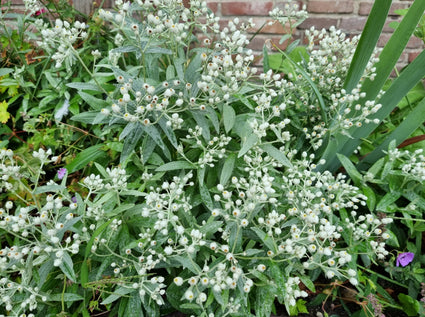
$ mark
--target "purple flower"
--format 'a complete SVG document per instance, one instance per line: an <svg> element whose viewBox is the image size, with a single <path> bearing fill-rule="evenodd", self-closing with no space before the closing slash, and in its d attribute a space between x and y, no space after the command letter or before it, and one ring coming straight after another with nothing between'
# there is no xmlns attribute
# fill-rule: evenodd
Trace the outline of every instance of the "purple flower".
<svg viewBox="0 0 425 317"><path fill-rule="evenodd" d="M65 168L60 168L57 173L58 178L59 180L63 179L67 172L67 169Z"/></svg>
<svg viewBox="0 0 425 317"><path fill-rule="evenodd" d="M73 203L77 203L77 199L76 196L73 196L71 199L71 200Z"/></svg>
<svg viewBox="0 0 425 317"><path fill-rule="evenodd" d="M397 267L401 265L403 267L407 266L408 264L412 262L414 257L414 253L408 252L403 252L405 253L400 253L397 257L396 261L396 265Z"/></svg>

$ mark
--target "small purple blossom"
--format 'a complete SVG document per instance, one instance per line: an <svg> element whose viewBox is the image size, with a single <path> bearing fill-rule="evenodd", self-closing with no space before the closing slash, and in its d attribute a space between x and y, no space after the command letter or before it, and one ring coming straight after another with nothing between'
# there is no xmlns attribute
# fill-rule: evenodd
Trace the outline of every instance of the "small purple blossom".
<svg viewBox="0 0 425 317"><path fill-rule="evenodd" d="M60 168L57 173L58 178L59 180L63 179L67 172L67 169L65 168Z"/></svg>
<svg viewBox="0 0 425 317"><path fill-rule="evenodd" d="M76 196L73 196L71 199L71 200L73 203L77 203L77 199Z"/></svg>
<svg viewBox="0 0 425 317"><path fill-rule="evenodd" d="M414 257L414 253L410 252L403 252L405 253L400 253L397 257L396 261L396 265L397 267L401 265L403 267L407 266L408 264L412 262Z"/></svg>

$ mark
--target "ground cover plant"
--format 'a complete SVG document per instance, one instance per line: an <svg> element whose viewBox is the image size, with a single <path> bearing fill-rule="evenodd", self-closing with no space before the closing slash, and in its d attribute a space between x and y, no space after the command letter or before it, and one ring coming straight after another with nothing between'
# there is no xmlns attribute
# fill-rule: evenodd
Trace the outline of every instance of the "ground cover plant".
<svg viewBox="0 0 425 317"><path fill-rule="evenodd" d="M422 132L425 104L419 83L425 74L425 53L421 53L396 79L387 79L425 10L425 2L416 0L382 51L374 48L392 2L376 0L362 36L349 39L338 29L306 31L307 47L292 39L292 29L306 18L306 12L289 1L286 7L269 12L274 21L289 27L290 46L274 56L264 47L262 71L252 66L254 59L246 32L252 22L234 19L223 28L204 1L191 0L188 7L180 0L116 0L112 10L99 9L89 18L75 11L65 2L26 0L26 15L19 15L3 7L1 19L2 67L0 71L0 119L3 123L0 156L0 314L8 316L87 316L104 312L114 316L165 316L176 311L193 316L269 316L282 306L290 316L308 312L309 304L336 302L349 316L383 316L391 310L413 316L424 314L425 285L423 248L425 159L420 142L405 148L402 142Z"/></svg>

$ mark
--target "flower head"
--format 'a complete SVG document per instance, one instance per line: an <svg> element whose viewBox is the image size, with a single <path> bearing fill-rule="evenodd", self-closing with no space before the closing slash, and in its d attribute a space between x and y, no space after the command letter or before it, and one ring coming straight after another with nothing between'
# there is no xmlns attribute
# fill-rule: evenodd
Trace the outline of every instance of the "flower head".
<svg viewBox="0 0 425 317"><path fill-rule="evenodd" d="M397 256L396 265L397 267L401 265L403 267L407 266L408 264L412 262L414 257L414 253L410 252L403 252L405 253L401 253Z"/></svg>
<svg viewBox="0 0 425 317"><path fill-rule="evenodd" d="M64 178L64 177L67 173L67 169L65 168L60 168L57 173L58 179L60 179L60 180Z"/></svg>

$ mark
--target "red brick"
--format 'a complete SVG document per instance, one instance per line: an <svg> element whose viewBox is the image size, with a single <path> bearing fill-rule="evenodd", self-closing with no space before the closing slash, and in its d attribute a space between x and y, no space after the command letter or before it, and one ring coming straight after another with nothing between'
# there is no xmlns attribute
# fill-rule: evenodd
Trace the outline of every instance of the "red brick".
<svg viewBox="0 0 425 317"><path fill-rule="evenodd" d="M377 44L379 47L383 47L387 43L390 38L392 34L388 33L382 33L380 36L380 37Z"/></svg>
<svg viewBox="0 0 425 317"><path fill-rule="evenodd" d="M328 29L332 26L336 26L338 22L338 18L315 17L311 17L304 21L299 27L299 29L310 29L313 25L316 29L320 29L319 30L323 28Z"/></svg>
<svg viewBox="0 0 425 317"><path fill-rule="evenodd" d="M261 27L261 29L259 33L262 34L266 33L269 34L286 34L290 32L290 30L289 25L285 26L285 27L280 24L279 22L275 22L272 19L263 17L256 17L252 19L255 24L255 27L247 30L250 33L256 33ZM269 22L274 22L272 25L269 25Z"/></svg>
<svg viewBox="0 0 425 317"><path fill-rule="evenodd" d="M389 15L390 16L399 16L398 14L394 12L394 11L407 8L409 7L410 3L404 3L396 2L398 3L393 3L390 8ZM361 15L369 15L370 12L372 7L373 3L369 2L361 2L359 5L359 9L358 14Z"/></svg>
<svg viewBox="0 0 425 317"><path fill-rule="evenodd" d="M372 7L373 3L369 2L362 2L359 4L359 8L358 13L360 15L369 15L370 12Z"/></svg>
<svg viewBox="0 0 425 317"><path fill-rule="evenodd" d="M414 52L409 52L408 55L408 62L410 63L422 52L420 51L416 51Z"/></svg>
<svg viewBox="0 0 425 317"><path fill-rule="evenodd" d="M362 31L366 22L367 17L348 17L346 18L342 18L339 27L342 30L350 32L351 31Z"/></svg>
<svg viewBox="0 0 425 317"><path fill-rule="evenodd" d="M218 3L216 2L208 2L207 5L208 8L211 9L212 12L217 13L218 9Z"/></svg>
<svg viewBox="0 0 425 317"><path fill-rule="evenodd" d="M308 2L307 11L311 13L352 13L354 10L354 6L353 1L344 1L336 0L338 1L322 0L316 0L314 1L310 1Z"/></svg>
<svg viewBox="0 0 425 317"><path fill-rule="evenodd" d="M408 42L406 46L406 48L421 48L424 46L423 41L416 37L412 37ZM387 41L388 42L392 35L392 33L382 33L380 37L378 42L378 46L382 47L386 45Z"/></svg>
<svg viewBox="0 0 425 317"><path fill-rule="evenodd" d="M408 42L406 46L408 48L416 48L423 47L424 44L421 39L420 39L416 37L412 37Z"/></svg>
<svg viewBox="0 0 425 317"><path fill-rule="evenodd" d="M249 2L248 1L244 2L227 2L221 4L221 11L223 16L230 15L242 15L255 16L268 15L269 11L273 10L273 2L269 1Z"/></svg>

